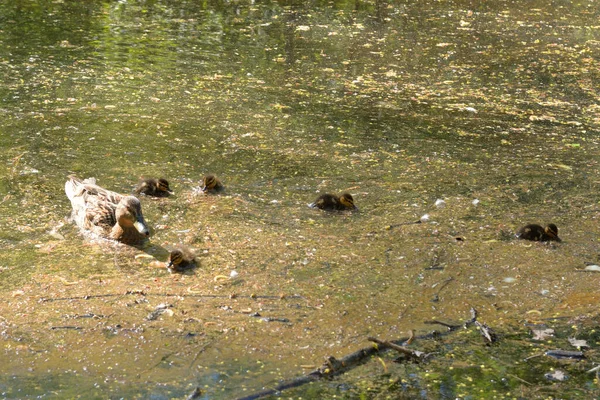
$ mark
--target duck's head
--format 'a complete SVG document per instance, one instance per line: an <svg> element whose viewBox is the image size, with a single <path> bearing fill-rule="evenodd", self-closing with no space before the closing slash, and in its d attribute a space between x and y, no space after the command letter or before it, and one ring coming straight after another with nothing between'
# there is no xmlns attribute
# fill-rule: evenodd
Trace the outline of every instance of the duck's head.
<svg viewBox="0 0 600 400"><path fill-rule="evenodd" d="M149 236L150 233L143 216L140 202L136 197L130 196L125 196L118 204L116 210L116 216L118 224L123 228L135 228L140 233L145 236Z"/></svg>
<svg viewBox="0 0 600 400"><path fill-rule="evenodd" d="M340 197L339 200L341 205L346 209L352 210L356 210L359 209L355 206L353 198L351 194L347 193L343 193Z"/></svg>
<svg viewBox="0 0 600 400"><path fill-rule="evenodd" d="M163 178L161 178L156 181L156 187L157 191L165 193L173 194L173 191L170 189L169 184L167 180Z"/></svg>
<svg viewBox="0 0 600 400"><path fill-rule="evenodd" d="M171 251L167 265L167 268L174 268L176 267L183 262L183 260L184 256L182 251L178 249L174 249L176 250Z"/></svg>
<svg viewBox="0 0 600 400"><path fill-rule="evenodd" d="M213 190L219 186L220 185L220 181L213 175L207 175L203 177L202 187L202 191L204 191L204 192Z"/></svg>
<svg viewBox="0 0 600 400"><path fill-rule="evenodd" d="M561 240L558 236L558 229L556 225L552 223L550 224L548 224L544 229L545 234L552 238L552 239L557 241L560 242Z"/></svg>

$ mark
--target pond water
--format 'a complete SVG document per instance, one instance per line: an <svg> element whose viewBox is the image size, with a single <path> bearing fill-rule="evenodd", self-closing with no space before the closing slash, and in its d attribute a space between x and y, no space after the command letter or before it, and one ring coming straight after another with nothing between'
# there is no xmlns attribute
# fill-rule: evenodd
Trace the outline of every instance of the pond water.
<svg viewBox="0 0 600 400"><path fill-rule="evenodd" d="M41 1L0 1L0 206L0 277L4 303L0 306L2 395L8 398L180 398L199 385L207 398L236 398L316 368L326 356L347 354L367 345L366 336L394 339L431 330L424 320L465 321L474 306L489 325L500 327L553 317L573 317L597 313L599 275L580 271L589 263L598 263L600 79L600 8L596 2L472 2L314 1L307 2ZM95 177L103 188L130 194L141 177L167 177L176 195L161 199L141 198L144 215L153 232L148 245L141 249L88 239L66 220L71 208L63 184L69 175ZM563 242L546 244L517 241L512 235L522 224L555 222ZM328 213L306 207L320 193L351 192L360 212ZM183 274L170 274L164 266L169 250L182 244L197 252L201 267ZM203 174L215 173L227 188L222 194L206 195L197 192ZM162 304L167 310L155 319L150 314ZM428 213L427 222L410 225Z"/></svg>

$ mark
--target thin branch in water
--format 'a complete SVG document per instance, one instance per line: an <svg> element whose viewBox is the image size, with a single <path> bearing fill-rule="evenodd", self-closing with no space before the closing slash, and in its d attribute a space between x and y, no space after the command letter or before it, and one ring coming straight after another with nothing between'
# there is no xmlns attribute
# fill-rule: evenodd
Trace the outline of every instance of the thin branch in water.
<svg viewBox="0 0 600 400"><path fill-rule="evenodd" d="M533 384L515 375L511 374L507 374L507 376L511 377L518 380L519 381L528 385L533 385Z"/></svg>
<svg viewBox="0 0 600 400"><path fill-rule="evenodd" d="M374 337L368 337L367 339L384 347L387 347L397 351L402 354L406 355L414 359L422 360L428 356L423 352L415 350L411 350L403 346L398 345L387 341L383 341Z"/></svg>

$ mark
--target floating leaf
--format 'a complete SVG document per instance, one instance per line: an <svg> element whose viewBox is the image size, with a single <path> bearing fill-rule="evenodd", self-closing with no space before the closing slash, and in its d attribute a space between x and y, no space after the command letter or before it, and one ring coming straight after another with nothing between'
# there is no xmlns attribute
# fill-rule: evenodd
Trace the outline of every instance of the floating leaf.
<svg viewBox="0 0 600 400"><path fill-rule="evenodd" d="M555 370L555 371L547 373L544 375L546 379L558 381L565 381L568 377L563 371L559 370Z"/></svg>
<svg viewBox="0 0 600 400"><path fill-rule="evenodd" d="M545 340L554 336L554 329L548 328L546 329L534 329L532 330L533 336L532 340Z"/></svg>
<svg viewBox="0 0 600 400"><path fill-rule="evenodd" d="M585 347L589 347L586 340L584 340L573 338L568 338L569 343L573 346L578 348Z"/></svg>

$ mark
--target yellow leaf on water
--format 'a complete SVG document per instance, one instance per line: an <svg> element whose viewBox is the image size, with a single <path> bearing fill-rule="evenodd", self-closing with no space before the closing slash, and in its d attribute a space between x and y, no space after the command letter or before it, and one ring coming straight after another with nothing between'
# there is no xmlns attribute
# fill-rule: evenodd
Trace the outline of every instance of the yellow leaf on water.
<svg viewBox="0 0 600 400"><path fill-rule="evenodd" d="M564 170L571 171L573 168L570 166L563 164L548 164L549 166L562 169Z"/></svg>

